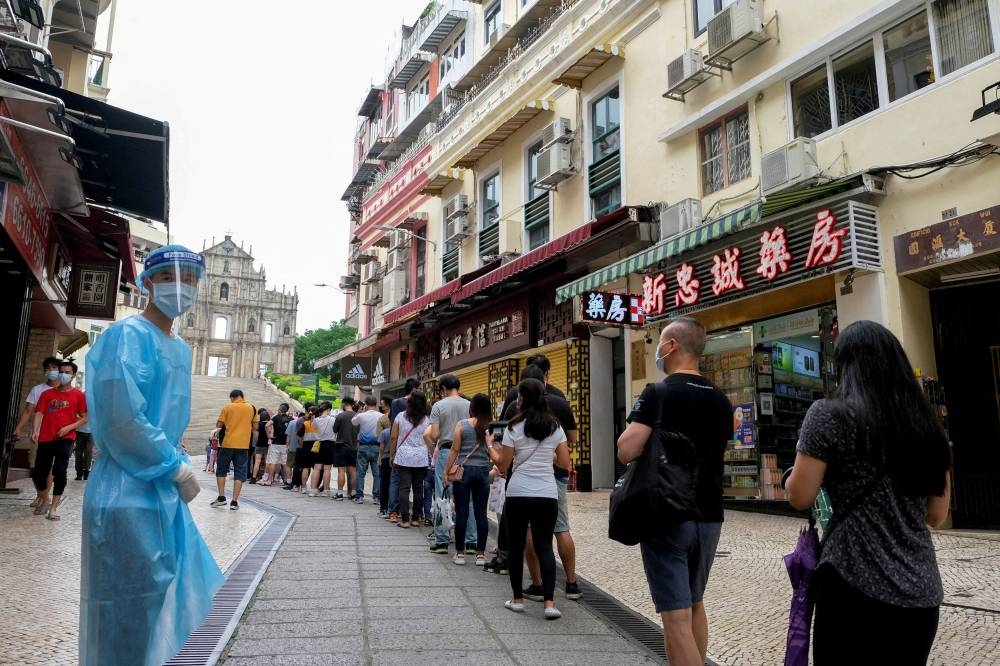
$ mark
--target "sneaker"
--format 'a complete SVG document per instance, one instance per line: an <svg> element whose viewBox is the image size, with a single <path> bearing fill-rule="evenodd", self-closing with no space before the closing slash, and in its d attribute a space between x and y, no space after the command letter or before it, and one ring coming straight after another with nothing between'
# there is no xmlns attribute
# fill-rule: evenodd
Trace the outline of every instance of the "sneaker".
<svg viewBox="0 0 1000 666"><path fill-rule="evenodd" d="M307 492L307 488L304 486L300 486L299 491L302 494L306 494Z"/></svg>
<svg viewBox="0 0 1000 666"><path fill-rule="evenodd" d="M509 566L506 560L501 560L497 568L496 573L499 575L509 575Z"/></svg>
<svg viewBox="0 0 1000 666"><path fill-rule="evenodd" d="M457 565L465 565L466 562L464 553L457 553L453 558L453 563Z"/></svg>
<svg viewBox="0 0 1000 666"><path fill-rule="evenodd" d="M577 600L582 597L582 593L577 582L567 582L565 587L565 591L567 599L573 600Z"/></svg>
<svg viewBox="0 0 1000 666"><path fill-rule="evenodd" d="M476 544L466 544L465 547L465 554L475 555L477 553Z"/></svg>
<svg viewBox="0 0 1000 666"><path fill-rule="evenodd" d="M477 554L475 560L475 565L478 566L485 566L486 562L485 555L479 554Z"/></svg>
<svg viewBox="0 0 1000 666"><path fill-rule="evenodd" d="M423 526L428 527L433 527L433 521L429 518L424 518L423 521Z"/></svg>
<svg viewBox="0 0 1000 666"><path fill-rule="evenodd" d="M561 612L555 607L544 608L544 616L546 620L553 620L561 618L562 616Z"/></svg>
<svg viewBox="0 0 1000 666"><path fill-rule="evenodd" d="M307 493L308 498L309 497L314 498L318 496L318 492L316 490L312 490Z"/></svg>
<svg viewBox="0 0 1000 666"><path fill-rule="evenodd" d="M544 593L541 586L532 584L523 590L523 595L524 597L533 601L543 601L544 597Z"/></svg>
<svg viewBox="0 0 1000 666"><path fill-rule="evenodd" d="M362 505L364 504L364 502L363 498L358 497L353 500L355 504Z"/></svg>
<svg viewBox="0 0 1000 666"><path fill-rule="evenodd" d="M235 500L234 500L230 502L230 506L229 507L231 511L235 511L239 510L239 506L237 501Z"/></svg>
<svg viewBox="0 0 1000 666"><path fill-rule="evenodd" d="M344 500L344 496L342 493L338 492L334 495L333 499L340 501Z"/></svg>
<svg viewBox="0 0 1000 666"><path fill-rule="evenodd" d="M290 484L285 483L282 487L285 490L292 490L295 488Z"/></svg>
<svg viewBox="0 0 1000 666"><path fill-rule="evenodd" d="M83 476L83 480L86 481L88 480L89 476L89 472L84 472Z"/></svg>
<svg viewBox="0 0 1000 666"><path fill-rule="evenodd" d="M248 484L256 484L257 482L255 478L254 477L250 477L247 481Z"/></svg>
<svg viewBox="0 0 1000 666"><path fill-rule="evenodd" d="M380 497L375 497L373 498L372 499L372 503L375 505L379 505L380 503Z"/></svg>
<svg viewBox="0 0 1000 666"><path fill-rule="evenodd" d="M384 512L380 511L379 514L380 518L384 520L388 520L390 519L390 515L388 512Z"/></svg>
<svg viewBox="0 0 1000 666"><path fill-rule="evenodd" d="M518 613L524 613L524 606L523 602L514 602L513 600L509 600L505 602L504 607L513 612Z"/></svg>
<svg viewBox="0 0 1000 666"><path fill-rule="evenodd" d="M82 474L78 474L75 478L76 481L81 481L83 477L82 478Z"/></svg>
<svg viewBox="0 0 1000 666"><path fill-rule="evenodd" d="M436 554L449 554L449 545L446 543L443 544L435 544L429 547L430 552Z"/></svg>
<svg viewBox="0 0 1000 666"><path fill-rule="evenodd" d="M212 501L210 504L211 507L221 507L226 505L227 501L226 497L222 496L218 496L216 500Z"/></svg>
<svg viewBox="0 0 1000 666"><path fill-rule="evenodd" d="M394 523L398 523L399 521L399 517L397 512L392 512L389 517L390 522Z"/></svg>

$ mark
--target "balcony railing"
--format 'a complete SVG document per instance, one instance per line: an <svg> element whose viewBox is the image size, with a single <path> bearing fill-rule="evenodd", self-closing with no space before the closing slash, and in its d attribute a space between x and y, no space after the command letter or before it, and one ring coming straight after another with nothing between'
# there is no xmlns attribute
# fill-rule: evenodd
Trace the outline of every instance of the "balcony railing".
<svg viewBox="0 0 1000 666"><path fill-rule="evenodd" d="M362 199L366 201L377 192L382 185L396 175L406 166L410 159L428 144L435 132L435 125L432 123L426 126L420 133L412 144L392 164L390 168L376 175L365 191Z"/></svg>
<svg viewBox="0 0 1000 666"><path fill-rule="evenodd" d="M563 0L558 6L554 6L548 15L539 20L537 24L518 39L517 43L509 49L502 59L482 76L476 83L452 102L450 108L440 116L436 124L438 132L444 128L463 109L465 105L474 100L488 88L503 72L508 66L519 58L529 47L550 30L556 20L581 0Z"/></svg>

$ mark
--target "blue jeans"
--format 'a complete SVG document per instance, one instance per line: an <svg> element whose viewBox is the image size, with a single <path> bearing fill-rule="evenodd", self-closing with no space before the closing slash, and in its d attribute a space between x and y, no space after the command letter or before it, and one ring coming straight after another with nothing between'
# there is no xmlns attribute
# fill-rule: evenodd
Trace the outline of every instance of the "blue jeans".
<svg viewBox="0 0 1000 666"><path fill-rule="evenodd" d="M462 480L453 482L453 488L456 509L455 530L456 534L466 533L466 542L470 543L467 530L470 525L476 530L476 552L484 552L488 535L487 506L491 485L489 478L489 468L482 466L465 466ZM469 507L470 503L472 507L471 520Z"/></svg>
<svg viewBox="0 0 1000 666"><path fill-rule="evenodd" d="M248 467L248 450L244 448L237 449L220 447L218 450L218 457L216 471L216 477L221 478L225 478L229 472L230 464L232 464L234 469L234 480L242 482L246 480Z"/></svg>
<svg viewBox="0 0 1000 666"><path fill-rule="evenodd" d="M367 473L370 467L373 478L373 486L372 495L375 500L378 500L380 496L380 469L378 457L378 449L377 445L360 445L358 449L357 458L357 477L355 498L364 499L364 486Z"/></svg>
<svg viewBox="0 0 1000 666"><path fill-rule="evenodd" d="M445 466L451 450L443 450L439 452L436 466L434 470L434 498L440 498L443 493L443 486L442 482L444 478ZM456 537L456 547L462 546L465 543L477 543L477 524L472 505L470 500L469 505L470 508L468 524L465 532L465 542L460 544ZM450 544L451 538L450 530L442 530L438 527L435 527L435 544Z"/></svg>
<svg viewBox="0 0 1000 666"><path fill-rule="evenodd" d="M391 468L389 491L389 500L388 509L390 513L397 513L399 508L398 493L399 484L398 471L395 467Z"/></svg>

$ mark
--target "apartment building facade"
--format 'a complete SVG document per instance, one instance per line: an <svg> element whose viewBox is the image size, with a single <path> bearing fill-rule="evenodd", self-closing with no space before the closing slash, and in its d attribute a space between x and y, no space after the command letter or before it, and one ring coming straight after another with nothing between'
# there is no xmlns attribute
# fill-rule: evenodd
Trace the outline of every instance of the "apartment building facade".
<svg viewBox="0 0 1000 666"><path fill-rule="evenodd" d="M994 237L998 193L1000 116L991 105L1000 77L1000 5L994 0L896 0L804 4L790 0L576 1L436 4L377 94L383 119L393 114L427 75L434 119L408 130L414 141L386 159L371 142L348 193L355 251L343 285L356 288L362 337L350 353L370 356L389 387L409 375L430 382L446 370L467 378L467 390L500 395L510 384L524 355L543 350L553 361L553 383L567 392L581 424L581 445L575 453L580 488L609 487L617 476L614 443L633 398L656 376L650 343L668 317L690 313L712 332L705 370L733 400L735 436L727 452L726 496L750 504L778 502L777 476L790 462L800 421L810 402L835 390L831 351L839 330L860 318L882 322L899 336L929 395L946 417L955 452L955 524L994 525L1000 522L999 464L977 433L1000 430L997 406L999 323L974 305L985 301L1000 270ZM441 64L459 30L464 30L466 49L458 68ZM439 28L444 14L460 16L454 25ZM409 65L418 83L402 85ZM439 43L426 36L448 31Z"/></svg>

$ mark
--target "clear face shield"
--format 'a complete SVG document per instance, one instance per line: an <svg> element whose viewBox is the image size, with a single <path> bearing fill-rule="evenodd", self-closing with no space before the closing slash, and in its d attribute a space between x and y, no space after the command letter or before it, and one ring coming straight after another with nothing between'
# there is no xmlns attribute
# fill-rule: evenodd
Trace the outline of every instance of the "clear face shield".
<svg viewBox="0 0 1000 666"><path fill-rule="evenodd" d="M194 306L198 292L198 284L204 275L204 258L200 255L180 246L166 246L151 253L147 259L144 270L139 279L140 284L145 291L145 281L147 277L152 286L152 302L163 314L172 319L179 316Z"/></svg>

